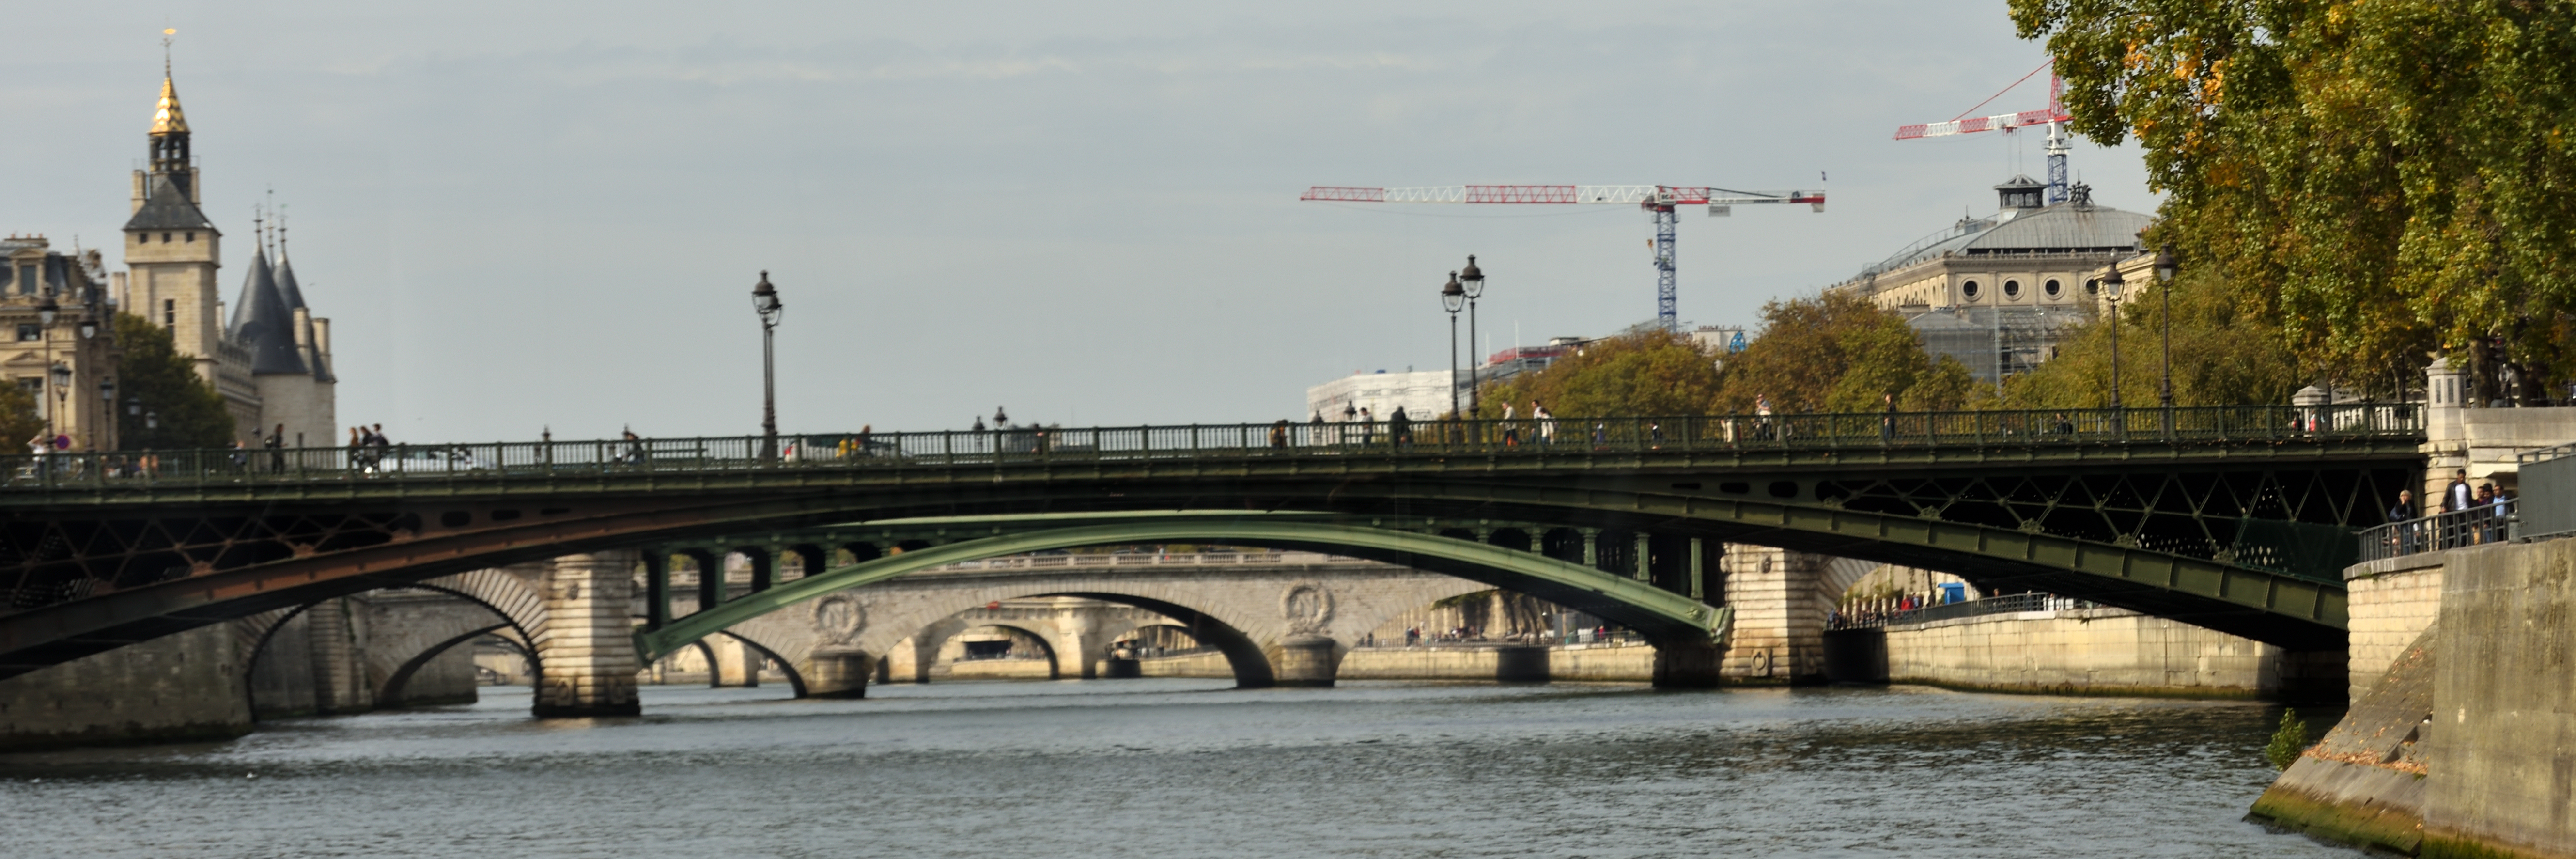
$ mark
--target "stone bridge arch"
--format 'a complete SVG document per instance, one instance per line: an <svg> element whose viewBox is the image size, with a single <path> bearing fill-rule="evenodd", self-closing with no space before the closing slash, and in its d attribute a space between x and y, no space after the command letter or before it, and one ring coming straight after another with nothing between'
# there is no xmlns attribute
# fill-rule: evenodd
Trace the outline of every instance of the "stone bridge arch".
<svg viewBox="0 0 2576 859"><path fill-rule="evenodd" d="M930 571L865 587L851 585L717 630L763 647L803 676L843 678L830 686L809 682L805 693L826 697L860 697L878 659L908 639L913 642L917 670L927 661L922 651L969 627L1014 626L1046 642L1060 676L1092 676L1112 636L1147 622L1145 618L1094 619L1075 628L1045 629L1034 622L978 617L977 607L1032 597L1068 596L1132 607L1176 622L1228 657L1239 686L1330 685L1340 659L1358 639L1393 615L1423 603L1483 588L1450 576L1348 563L1261 566L1258 572L1214 578L1203 568L1169 567L1149 572L1069 568L1032 575L1027 567Z"/></svg>
<svg viewBox="0 0 2576 859"><path fill-rule="evenodd" d="M1081 525L984 538L908 552L825 572L709 609L637 636L639 654L648 660L698 637L721 630L761 641L805 667L819 694L861 695L876 658L903 636L977 603L1028 596L1069 595L1133 605L1182 619L1203 618L1212 645L1227 655L1241 685L1325 685L1354 640L1404 609L1476 589L1456 578L1533 594L1640 630L1657 644L1657 676L1669 684L1714 684L1727 612L1640 582L1547 557L1459 539L1319 522L1232 519ZM1141 580L1133 575L1072 575L1040 583L1019 572L1008 583L933 576L904 590L917 601L855 588L953 564L1054 548L1195 540L1345 554L1438 573L1435 587L1359 600L1303 578L1278 577L1250 588L1241 578L1221 588L1204 581Z"/></svg>
<svg viewBox="0 0 2576 859"><path fill-rule="evenodd" d="M354 695L344 694L359 710L402 699L404 688L420 669L446 650L487 633L505 632L523 647L538 682L543 683L543 662L537 655L550 632L545 601L535 580L542 576L541 565L521 565L516 568L482 569L379 590L395 592L410 590L433 592L464 601L455 611L438 607L406 610L403 623L370 625L365 649L359 656L365 675L347 679L360 686ZM263 612L235 622L233 634L246 657L242 681L255 700L254 674L275 636L293 620L329 603L346 611L345 597Z"/></svg>

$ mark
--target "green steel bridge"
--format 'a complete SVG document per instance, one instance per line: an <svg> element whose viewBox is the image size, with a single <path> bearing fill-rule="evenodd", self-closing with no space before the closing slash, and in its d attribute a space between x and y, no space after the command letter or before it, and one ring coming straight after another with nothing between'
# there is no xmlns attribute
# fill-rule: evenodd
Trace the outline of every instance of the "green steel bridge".
<svg viewBox="0 0 2576 859"><path fill-rule="evenodd" d="M0 460L0 677L233 617L480 568L582 552L699 540L750 546L769 533L929 517L1210 512L1330 514L1339 535L1276 533L1246 526L1226 543L1317 548L1366 556L1365 527L1417 532L1435 521L1438 538L1490 544L1495 522L1532 534L1535 554L1632 576L1670 593L1688 593L1689 541L1749 543L1957 572L1988 587L2027 588L2094 600L2300 649L2339 645L2346 612L2338 571L2357 551L2353 537L2401 487L2420 485L2422 418L2417 406L2384 404L2061 411L1849 414L1339 424L1246 424L401 446L61 454ZM1153 542L1172 523L1143 518L1037 541L1053 545ZM1538 586L1492 558L1440 561L1458 574L1511 586ZM1028 551L1026 538L951 553ZM1546 541L1586 533L1589 556Z"/></svg>

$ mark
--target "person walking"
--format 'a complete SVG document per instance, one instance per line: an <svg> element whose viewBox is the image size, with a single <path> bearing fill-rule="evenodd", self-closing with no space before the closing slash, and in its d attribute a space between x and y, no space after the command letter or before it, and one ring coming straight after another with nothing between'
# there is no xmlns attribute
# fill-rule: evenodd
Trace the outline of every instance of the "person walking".
<svg viewBox="0 0 2576 859"><path fill-rule="evenodd" d="M1399 405L1391 416L1390 421L1391 444L1400 449L1411 445L1411 420L1403 407Z"/></svg>
<svg viewBox="0 0 2576 859"><path fill-rule="evenodd" d="M1880 428L1880 433L1882 445L1890 445L1893 441L1897 409L1893 399L1893 392L1883 393L1883 411Z"/></svg>
<svg viewBox="0 0 2576 859"><path fill-rule="evenodd" d="M1376 427L1374 417L1370 408L1360 408L1358 414L1362 427L1362 446L1373 445Z"/></svg>
<svg viewBox="0 0 2576 859"><path fill-rule="evenodd" d="M2401 489L2397 496L2396 502L2386 513L2387 521L2392 527L2394 544L2399 555L2414 553L2418 547L2412 527L2405 524L2416 518L2411 490Z"/></svg>
<svg viewBox="0 0 2576 859"><path fill-rule="evenodd" d="M1516 415L1514 405L1506 403L1501 417L1502 425L1502 439L1505 447L1516 447L1519 443L1519 432L1514 422Z"/></svg>
<svg viewBox="0 0 2576 859"><path fill-rule="evenodd" d="M281 473L285 470L284 441L284 424L279 423L264 441L262 445L271 451L272 473Z"/></svg>
<svg viewBox="0 0 2576 859"><path fill-rule="evenodd" d="M1289 423L1286 419L1278 419L1269 432L1269 445L1274 450L1284 450L1288 447Z"/></svg>
<svg viewBox="0 0 2576 859"><path fill-rule="evenodd" d="M2465 511L2474 504L2473 490L2466 478L2465 469L2458 469L2445 491L2445 512Z"/></svg>
<svg viewBox="0 0 2576 859"><path fill-rule="evenodd" d="M1531 400L1533 419L1537 426L1537 433L1542 445L1552 445L1556 427L1553 414L1541 404L1538 399Z"/></svg>

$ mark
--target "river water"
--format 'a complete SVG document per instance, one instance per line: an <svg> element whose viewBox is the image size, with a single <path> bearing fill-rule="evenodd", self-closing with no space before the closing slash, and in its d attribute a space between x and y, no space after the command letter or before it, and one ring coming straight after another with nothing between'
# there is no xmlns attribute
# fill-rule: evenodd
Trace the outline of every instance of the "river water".
<svg viewBox="0 0 2576 859"><path fill-rule="evenodd" d="M1226 680L1120 680L878 686L865 701L784 701L785 690L646 687L641 719L536 721L525 689L486 688L483 704L413 712L281 721L232 743L0 756L0 855L34 857L458 856L463 857L1030 857L1474 857L1499 856L2352 857L2358 855L2239 820L2272 775L2259 756L2278 709L2249 704L1962 694L1914 687L1662 692L1626 685L1513 686L1352 683L1328 690L1233 691Z"/></svg>

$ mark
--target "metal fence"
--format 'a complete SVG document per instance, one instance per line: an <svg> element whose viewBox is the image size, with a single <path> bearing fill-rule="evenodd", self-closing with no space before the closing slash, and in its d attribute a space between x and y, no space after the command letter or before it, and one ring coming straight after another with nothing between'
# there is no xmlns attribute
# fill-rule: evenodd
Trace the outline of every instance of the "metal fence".
<svg viewBox="0 0 2576 859"><path fill-rule="evenodd" d="M2040 593L2026 593L1949 603L1898 611L1838 611L1828 618L1828 629L1872 628L1996 614L2087 609L2098 607L2094 602Z"/></svg>
<svg viewBox="0 0 2576 859"><path fill-rule="evenodd" d="M2360 559L2369 561L2482 544L2507 542L2522 538L2518 509L2522 499L2508 498L2495 504L2397 522L2365 529L2360 536Z"/></svg>
<svg viewBox="0 0 2576 859"><path fill-rule="evenodd" d="M1369 456L1424 459L1470 455L1501 457L1666 451L1827 450L1982 446L2031 447L2150 443L2183 445L2421 437L2421 408L2407 403L2331 406L2250 406L2004 411L1346 422L1076 428L1032 427L976 431L620 440L162 451L68 452L0 457L0 492L62 486L528 478L792 468L884 469L1014 463Z"/></svg>

